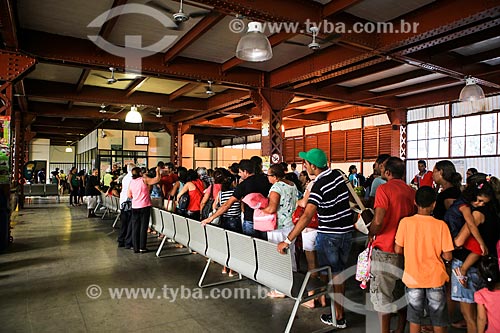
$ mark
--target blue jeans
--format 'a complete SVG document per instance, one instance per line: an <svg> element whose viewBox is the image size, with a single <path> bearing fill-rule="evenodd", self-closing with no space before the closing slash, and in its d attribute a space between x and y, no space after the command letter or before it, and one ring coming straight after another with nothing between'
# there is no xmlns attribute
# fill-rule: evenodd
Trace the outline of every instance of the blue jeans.
<svg viewBox="0 0 500 333"><path fill-rule="evenodd" d="M352 233L350 232L342 234L330 234L317 232L316 247L318 258L319 267L326 266L330 266L333 274L337 274L343 271L346 266L352 242Z"/></svg>
<svg viewBox="0 0 500 333"><path fill-rule="evenodd" d="M243 220L242 229L243 230L243 234L253 237L265 240L267 240L267 233L265 232L259 231L254 229L254 226L253 221Z"/></svg>
<svg viewBox="0 0 500 333"><path fill-rule="evenodd" d="M234 231L232 232L242 233L242 225L241 216L239 215L237 216L227 216L229 217L223 216L221 218L221 227L227 230Z"/></svg>

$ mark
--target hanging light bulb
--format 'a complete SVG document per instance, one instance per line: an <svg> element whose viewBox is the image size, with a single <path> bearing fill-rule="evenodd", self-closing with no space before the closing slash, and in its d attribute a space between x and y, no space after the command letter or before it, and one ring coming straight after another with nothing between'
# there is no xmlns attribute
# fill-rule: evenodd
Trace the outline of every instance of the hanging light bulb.
<svg viewBox="0 0 500 333"><path fill-rule="evenodd" d="M465 78L466 84L466 86L461 90L459 99L464 102L469 101L471 102L486 98L483 89L477 84L476 83L475 79L471 77L467 77Z"/></svg>
<svg viewBox="0 0 500 333"><path fill-rule="evenodd" d="M71 146L67 146L65 150L66 153L72 153L73 151L73 150Z"/></svg>
<svg viewBox="0 0 500 333"><path fill-rule="evenodd" d="M127 113L125 120L125 122L132 123L142 123L142 117L140 113L138 111L136 106L134 105L135 106L131 106L131 110Z"/></svg>
<svg viewBox="0 0 500 333"><path fill-rule="evenodd" d="M258 22L250 22L248 25L248 30L246 34L240 38L237 46L236 53L236 57L242 60L253 62L260 62L268 60L272 58L272 49L269 41L267 37L263 33L263 27L262 23Z"/></svg>

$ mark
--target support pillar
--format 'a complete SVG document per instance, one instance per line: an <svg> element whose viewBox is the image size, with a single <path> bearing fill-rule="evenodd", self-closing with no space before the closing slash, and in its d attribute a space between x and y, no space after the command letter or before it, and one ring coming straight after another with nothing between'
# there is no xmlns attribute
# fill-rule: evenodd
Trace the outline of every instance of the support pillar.
<svg viewBox="0 0 500 333"><path fill-rule="evenodd" d="M405 161L406 157L407 135L407 114L406 109L398 109L388 112L388 116L391 122L392 127L391 144L391 156L398 156Z"/></svg>
<svg viewBox="0 0 500 333"><path fill-rule="evenodd" d="M189 130L190 126L185 124L181 123L174 123L166 124L165 127L171 136L171 162L176 166L182 166L182 136Z"/></svg>
<svg viewBox="0 0 500 333"><path fill-rule="evenodd" d="M282 125L282 110L290 103L294 96L294 94L289 92L285 92L268 89L259 89L258 91L254 91L251 93L251 97L257 108L261 110L262 116L261 141L262 140L261 154L263 158L273 164L279 163L283 161L283 153L282 144L283 140Z"/></svg>

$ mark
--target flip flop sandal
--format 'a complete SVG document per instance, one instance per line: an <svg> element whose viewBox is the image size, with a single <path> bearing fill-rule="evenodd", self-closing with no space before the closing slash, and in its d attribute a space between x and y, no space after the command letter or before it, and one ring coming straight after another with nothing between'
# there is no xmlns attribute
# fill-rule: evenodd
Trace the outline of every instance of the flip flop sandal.
<svg viewBox="0 0 500 333"><path fill-rule="evenodd" d="M460 284L465 288L467 289L467 276L464 276L461 272L459 267L457 267L452 270L452 271L455 276Z"/></svg>

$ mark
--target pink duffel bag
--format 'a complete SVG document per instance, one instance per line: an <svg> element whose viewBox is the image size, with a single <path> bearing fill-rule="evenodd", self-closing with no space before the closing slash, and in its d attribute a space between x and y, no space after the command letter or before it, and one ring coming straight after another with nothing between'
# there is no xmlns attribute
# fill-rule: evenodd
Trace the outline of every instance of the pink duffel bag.
<svg viewBox="0 0 500 333"><path fill-rule="evenodd" d="M276 214L268 214L263 212L258 208L266 208L268 205L268 199L259 193L251 193L242 198L242 201L247 204L250 208L254 209L253 220L254 224L253 226L255 230L261 231L265 232L275 230L277 226L277 219Z"/></svg>

